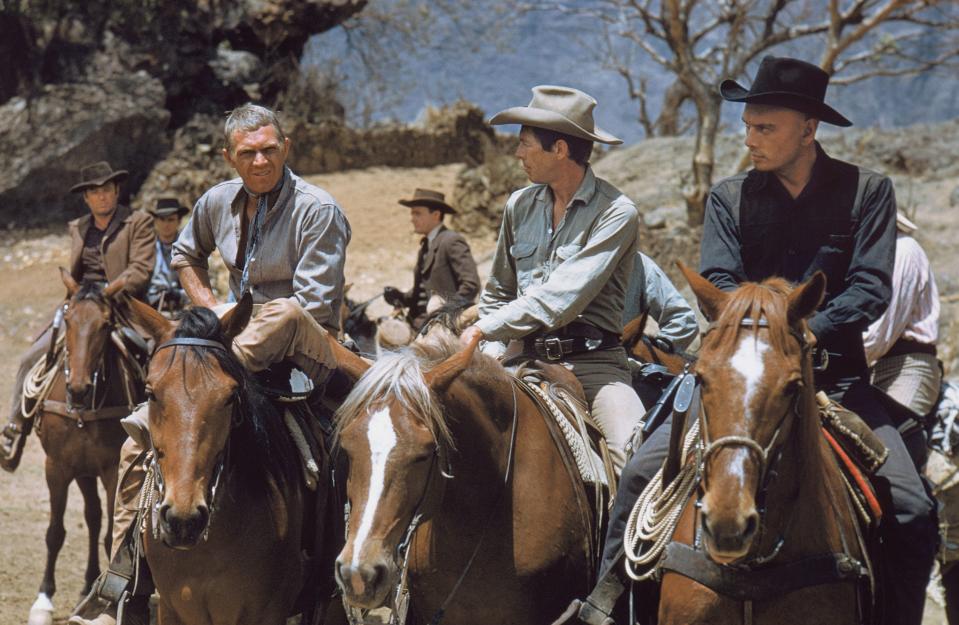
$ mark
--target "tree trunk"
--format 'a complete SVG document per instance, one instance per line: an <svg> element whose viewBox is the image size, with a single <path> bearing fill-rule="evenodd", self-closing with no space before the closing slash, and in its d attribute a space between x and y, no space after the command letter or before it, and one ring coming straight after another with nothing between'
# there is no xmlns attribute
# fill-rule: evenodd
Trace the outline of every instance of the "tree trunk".
<svg viewBox="0 0 959 625"><path fill-rule="evenodd" d="M715 142L719 127L720 111L722 100L718 93L706 92L692 95L696 104L699 121L692 166L692 182L684 191L687 210L687 220L690 226L700 225L704 222L705 205L712 183L712 177L715 161Z"/></svg>
<svg viewBox="0 0 959 625"><path fill-rule="evenodd" d="M683 82L676 80L666 91L663 98L662 108L655 124L655 135L665 137L675 136L679 134L680 108L684 101L690 97L689 90Z"/></svg>

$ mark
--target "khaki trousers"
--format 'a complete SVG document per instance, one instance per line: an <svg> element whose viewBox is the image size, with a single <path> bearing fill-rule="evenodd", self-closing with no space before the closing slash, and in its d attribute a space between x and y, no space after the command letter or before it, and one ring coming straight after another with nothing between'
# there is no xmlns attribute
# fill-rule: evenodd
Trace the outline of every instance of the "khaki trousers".
<svg viewBox="0 0 959 625"><path fill-rule="evenodd" d="M232 351L248 370L257 372L283 360L289 360L302 370L317 384L322 384L337 365L329 343L326 330L293 299L277 299L258 306L253 318L244 330L234 338ZM128 438L121 450L117 491L114 509L113 548L111 559L135 520L139 496L146 473L141 456L149 441L148 404L143 403L124 422L128 432L135 434ZM218 307L218 315L230 307Z"/></svg>
<svg viewBox="0 0 959 625"><path fill-rule="evenodd" d="M621 473L626 460L625 450L646 411L632 386L625 349L621 348L571 355L565 363L571 370L583 386L592 416L606 439L617 476Z"/></svg>

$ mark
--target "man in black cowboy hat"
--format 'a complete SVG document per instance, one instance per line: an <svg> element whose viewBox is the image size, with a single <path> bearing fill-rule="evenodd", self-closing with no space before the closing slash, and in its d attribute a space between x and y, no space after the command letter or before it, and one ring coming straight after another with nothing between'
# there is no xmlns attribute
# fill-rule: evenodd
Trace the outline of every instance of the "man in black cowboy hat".
<svg viewBox="0 0 959 625"><path fill-rule="evenodd" d="M507 109L492 117L490 124L521 124L516 155L533 184L512 194L506 205L490 276L480 299L478 322L464 331L460 338L467 344L478 336L488 342L482 348L489 353L516 351L538 359L566 365L581 382L592 413L608 443L615 471L622 469L628 440L645 411L632 386L626 352L620 345L627 287L632 273L639 231L638 211L631 200L606 181L595 176L588 162L594 142L618 144L623 142L599 128L592 117L597 101L584 92L566 86L534 86L531 104Z"/></svg>
<svg viewBox="0 0 959 625"><path fill-rule="evenodd" d="M180 219L190 211L175 198L167 197L157 199L155 207L146 210L152 215L156 234L156 260L147 295L148 302L160 311L177 312L189 302L186 292L180 285L177 272L171 268L173 245L179 232Z"/></svg>
<svg viewBox="0 0 959 625"><path fill-rule="evenodd" d="M107 162L98 162L80 169L80 182L70 189L70 193L80 193L90 213L68 223L71 241L70 273L76 282L89 281L110 282L123 278L124 291L136 295L145 291L154 262L154 235L149 215L118 204L119 182L126 178L128 171L122 170L114 171ZM52 331L49 326L22 358L15 382L10 420L0 434L0 467L12 473L18 466L30 425L21 412L21 392L28 372L49 348Z"/></svg>
<svg viewBox="0 0 959 625"><path fill-rule="evenodd" d="M438 296L448 301L454 298L465 303L473 303L479 291L479 280L476 265L467 242L462 235L446 227L443 223L446 214L456 214L455 208L446 203L444 193L426 189L416 189L412 198L399 200L399 204L409 208L414 232L422 237L414 271L413 289L406 293L390 286L384 288L384 299L393 306L407 308L407 320L413 328L418 330L425 321L427 314L427 305L431 297Z"/></svg>
<svg viewBox="0 0 959 625"><path fill-rule="evenodd" d="M798 283L821 271L827 276L827 293L817 313L807 323L821 358L815 386L861 416L873 429L889 450L888 458L877 474L891 489L893 511L882 519L886 554L895 570L894 580L879 592L891 624L917 625L921 624L925 592L937 544L934 508L893 420L869 382L861 332L886 309L890 295L895 243L896 206L892 184L886 176L830 158L814 138L819 122L848 127L852 123L823 102L829 78L820 68L796 59L765 57L749 91L729 79L719 86L724 99L747 103L742 116L753 169L718 182L708 198L700 264L701 274L724 290L734 290L742 281L758 282L776 275ZM667 453L670 424L668 419L637 451L625 469L611 516L599 583L585 603L578 607L581 620L600 623L611 611L622 586L623 528L636 499L661 465Z"/></svg>

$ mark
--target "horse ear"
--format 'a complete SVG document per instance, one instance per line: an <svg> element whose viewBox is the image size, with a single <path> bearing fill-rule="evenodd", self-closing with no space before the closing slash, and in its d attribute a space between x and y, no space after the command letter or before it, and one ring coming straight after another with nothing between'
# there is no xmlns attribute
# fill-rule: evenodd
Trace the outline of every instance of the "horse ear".
<svg viewBox="0 0 959 625"><path fill-rule="evenodd" d="M62 265L59 269L62 280L67 289L68 295L70 298L79 290L80 286L67 270Z"/></svg>
<svg viewBox="0 0 959 625"><path fill-rule="evenodd" d="M353 283L348 283L344 285L343 291L343 295L344 301L347 296L349 292L353 285Z"/></svg>
<svg viewBox="0 0 959 625"><path fill-rule="evenodd" d="M150 305L127 295L122 295L120 301L126 312L126 316L131 326L139 332L154 339L158 345L166 339L173 331L175 324L165 317Z"/></svg>
<svg viewBox="0 0 959 625"><path fill-rule="evenodd" d="M481 337L477 334L470 343L462 350L454 354L424 374L425 381L430 388L438 394L445 392L456 378L465 371L470 362Z"/></svg>
<svg viewBox="0 0 959 625"><path fill-rule="evenodd" d="M236 306L227 311L220 320L220 323L228 343L244 329L251 319L253 307L252 296L247 290L240 299Z"/></svg>
<svg viewBox="0 0 959 625"><path fill-rule="evenodd" d="M126 277L121 277L110 283L104 287L103 292L104 296L108 299L113 298L118 293L122 291L126 283Z"/></svg>
<svg viewBox="0 0 959 625"><path fill-rule="evenodd" d="M686 265L681 261L677 261L677 265L683 274L697 298L704 313L711 322L718 319L729 298L729 294L723 291Z"/></svg>
<svg viewBox="0 0 959 625"><path fill-rule="evenodd" d="M794 289L788 297L788 322L793 325L813 314L819 306L825 294L827 280L823 272L818 270L809 280Z"/></svg>
<svg viewBox="0 0 959 625"><path fill-rule="evenodd" d="M354 383L372 366L369 362L345 347L337 341L333 335L328 333L327 336L333 354L337 364L337 368L345 374Z"/></svg>

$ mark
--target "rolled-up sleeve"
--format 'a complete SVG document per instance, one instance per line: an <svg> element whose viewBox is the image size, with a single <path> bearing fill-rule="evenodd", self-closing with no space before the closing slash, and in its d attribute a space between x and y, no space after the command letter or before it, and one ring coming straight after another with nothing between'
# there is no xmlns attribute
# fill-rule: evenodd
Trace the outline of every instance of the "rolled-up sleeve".
<svg viewBox="0 0 959 625"><path fill-rule="evenodd" d="M727 291L735 290L740 283L747 280L741 256L739 229L731 209L734 204L725 194L723 186L718 186L711 191L707 200L701 247L700 274L721 289Z"/></svg>
<svg viewBox="0 0 959 625"><path fill-rule="evenodd" d="M820 343L838 334L849 331L862 332L887 309L891 295L892 275L894 266L896 238L896 203L892 182L888 177L872 176L865 183L859 221L855 230L852 255L842 292L811 318L807 324Z"/></svg>
<svg viewBox="0 0 959 625"><path fill-rule="evenodd" d="M331 307L333 302L338 301L343 288L346 248L351 238L351 230L349 224L340 208L334 204L323 204L305 214L296 242L298 262L293 275L293 298L322 325L338 327L338 319Z"/></svg>
<svg viewBox="0 0 959 625"><path fill-rule="evenodd" d="M171 261L171 268L178 271L188 266L198 267L205 270L209 269L208 258L216 248L215 238L208 192L197 201L187 225L183 228L173 246Z"/></svg>
<svg viewBox="0 0 959 625"><path fill-rule="evenodd" d="M576 319L604 287L624 256L629 255L632 262L638 235L638 213L634 205L627 200L616 202L602 215L582 248L559 265L545 282L532 287L520 297L509 301L510 296L516 294L515 269L508 263L508 239L501 232L494 268L498 273L496 285L484 293L484 302L492 302L493 306L487 305L484 316L476 323L487 337L496 340L518 339L540 329L550 330L564 326ZM504 218L504 229L509 227Z"/></svg>

